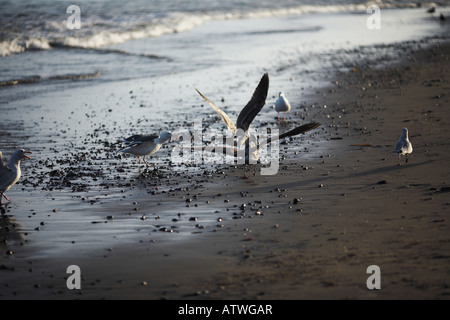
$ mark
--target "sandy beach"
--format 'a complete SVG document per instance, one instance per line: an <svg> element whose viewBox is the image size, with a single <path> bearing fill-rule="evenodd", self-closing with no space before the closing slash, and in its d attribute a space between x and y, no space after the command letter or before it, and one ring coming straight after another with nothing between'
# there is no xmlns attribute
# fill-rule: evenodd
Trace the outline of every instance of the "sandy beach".
<svg viewBox="0 0 450 320"><path fill-rule="evenodd" d="M296 88L299 99L294 103L286 124L277 123L275 110L264 107L257 124L276 126L283 132L297 124L315 121L322 123L318 129L280 144L280 165L277 175L258 174L243 180L241 166L206 165L195 168L173 165L168 155L174 144L162 148L155 157L158 167L137 172L136 158L119 156L113 143L117 137L133 133L147 126L156 129L159 122L174 131L195 121L181 106L175 107L183 121L166 121L168 111L156 114L154 121L146 122L144 94L165 86L159 82L154 89L137 88L132 92L127 86L115 85L114 94L105 93L106 101L99 110L92 107L104 97L84 94L78 103L86 106L79 114L71 112L67 121L80 126L67 129L58 116L63 110L43 114L43 122L56 124L53 128L39 127L40 137L29 137L27 131L34 124L18 121L15 127L0 126L4 146L16 145L18 139L31 148L31 140L37 147L35 160L23 163L24 177L8 194L14 201L1 212L0 299L158 299L279 300L317 299L448 299L450 295L450 236L448 218L450 202L450 152L449 133L450 45L446 36L435 36L419 41L408 41L379 47L379 51L396 57L378 67L374 61L383 60L384 56L372 57L373 47L361 47L352 54L353 61L339 61L347 67L316 75L325 86L311 88L300 79L307 74L298 70L273 78L277 86ZM189 80L220 102L220 93L231 106L248 98L262 73L251 73L242 89L224 88L223 93L211 92L212 71L200 80L184 75L173 82L183 92L190 91L179 100L186 105L203 103L183 81ZM123 101L139 111L126 123L139 123L132 129L114 123L115 132L101 125L115 119L116 101ZM414 149L407 163L398 166L394 148L403 127L407 126ZM68 290L66 268L75 264L81 268L81 290ZM381 271L381 290L369 290L366 285L369 265L378 265ZM205 104L198 109L208 125L221 127L219 117L207 117L214 112ZM61 102L71 98L55 92L36 101L36 106L54 98ZM84 145L73 142L73 149L65 136L82 137L84 132L90 133ZM44 110L31 106L27 111L34 120ZM229 82L238 66L233 66L222 74ZM273 101L276 93L274 88L267 99ZM165 104L164 93L157 103Z"/></svg>

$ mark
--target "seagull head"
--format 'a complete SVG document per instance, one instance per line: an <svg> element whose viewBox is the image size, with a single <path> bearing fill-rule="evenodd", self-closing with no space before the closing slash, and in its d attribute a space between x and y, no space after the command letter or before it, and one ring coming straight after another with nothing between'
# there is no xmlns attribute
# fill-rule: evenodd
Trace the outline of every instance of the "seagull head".
<svg viewBox="0 0 450 320"><path fill-rule="evenodd" d="M280 91L282 92L279 92L279 97L280 97L284 96L284 92Z"/></svg>
<svg viewBox="0 0 450 320"><path fill-rule="evenodd" d="M33 152L22 149L19 149L14 152L10 159L10 163L18 164L20 161L26 158L28 159L32 159L26 154L30 154Z"/></svg>
<svg viewBox="0 0 450 320"><path fill-rule="evenodd" d="M163 143L171 139L172 135L171 132L170 132L165 131L160 134L160 143Z"/></svg>
<svg viewBox="0 0 450 320"><path fill-rule="evenodd" d="M401 136L403 137L407 137L408 135L408 130L405 126L403 129L402 127L402 132Z"/></svg>
<svg viewBox="0 0 450 320"><path fill-rule="evenodd" d="M17 154L18 159L21 160L26 159L24 158L31 159L27 154L33 154L31 153L33 152L22 149L20 149L16 151L15 154Z"/></svg>

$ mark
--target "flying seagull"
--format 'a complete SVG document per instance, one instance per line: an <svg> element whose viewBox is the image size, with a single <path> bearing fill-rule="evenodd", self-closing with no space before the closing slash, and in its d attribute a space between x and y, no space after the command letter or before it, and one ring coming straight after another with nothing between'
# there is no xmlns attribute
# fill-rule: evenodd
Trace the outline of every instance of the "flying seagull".
<svg viewBox="0 0 450 320"><path fill-rule="evenodd" d="M249 129L254 119L264 106L268 91L269 85L269 77L266 72L261 79L250 100L241 111L239 115L235 124L225 112L218 107L210 100L205 96L197 89L196 90L209 105L220 115L227 126L229 131L234 135L238 135L238 147L242 146L249 137L248 129ZM246 134L239 134L238 130L240 131Z"/></svg>
<svg viewBox="0 0 450 320"><path fill-rule="evenodd" d="M147 167L150 166L145 159L145 156L151 155L158 151L164 143L171 139L172 135L170 132L162 132L161 135L134 135L129 137L122 141L124 143L127 145L127 148L119 151L120 152L132 154L138 157L138 161L140 165L141 162L141 155L143 158L143 160Z"/></svg>
<svg viewBox="0 0 450 320"><path fill-rule="evenodd" d="M402 128L402 132L400 138L395 147L395 152L397 153L398 157L398 165L400 165L400 156L402 155L406 155L406 159L405 161L407 164L408 160L408 154L412 153L413 149L411 142L409 141L408 134L408 129L406 128Z"/></svg>
<svg viewBox="0 0 450 320"><path fill-rule="evenodd" d="M245 165L250 164L256 164L260 159L259 150L263 145L271 143L272 139L270 138L258 144L255 142L256 138L252 133L252 137L246 140L244 146L245 150L243 151L245 160ZM283 139L305 133L314 129L320 126L320 123L313 122L295 128L278 136L278 139ZM229 146L220 146L214 147L208 146L210 147L202 147L202 151L206 150L211 152L218 153L226 155L230 155L237 159L242 153L241 149ZM246 165L244 168L244 174L243 178L247 178L245 173L246 169ZM256 166L254 166L253 175L257 174L256 173Z"/></svg>
<svg viewBox="0 0 450 320"><path fill-rule="evenodd" d="M284 92L279 92L279 96L275 104L275 109L278 113L278 121L280 121L280 112L284 112L283 122L285 120L286 114L286 113L290 111L291 107L290 103L289 102L286 97L285 98Z"/></svg>
<svg viewBox="0 0 450 320"><path fill-rule="evenodd" d="M3 196L7 201L11 201L4 193L10 189L13 185L17 183L21 176L20 161L26 158L31 159L27 154L27 153L31 154L32 152L21 149L15 151L6 165L2 158L2 154L0 151L0 205Z"/></svg>

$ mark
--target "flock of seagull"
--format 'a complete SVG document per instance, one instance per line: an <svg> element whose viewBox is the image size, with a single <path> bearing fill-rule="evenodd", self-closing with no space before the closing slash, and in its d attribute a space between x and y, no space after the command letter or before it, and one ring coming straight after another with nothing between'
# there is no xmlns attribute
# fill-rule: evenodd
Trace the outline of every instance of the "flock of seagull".
<svg viewBox="0 0 450 320"><path fill-rule="evenodd" d="M271 142L271 138L259 144L256 143L256 138L249 130L253 121L265 104L269 86L269 77L266 72L261 79L250 100L243 108L238 116L235 124L228 115L198 90L196 90L200 95L222 118L228 129L233 135L233 145L226 145L212 148L208 148L208 151L231 155L237 158L240 150L244 152L245 158L245 164L256 163L259 159L259 153L258 151L263 144L267 144ZM118 152L131 154L138 157L138 163L141 164L141 158L147 166L151 166L145 159L145 157L153 154L159 150L163 144L172 138L172 133L164 131L159 135L134 135L129 137L122 141L128 147ZM20 179L21 175L20 162L25 159L32 159L27 155L33 152L21 149L14 152L7 164L3 160L1 151L0 154L0 204L1 206L3 196L7 201L11 200L4 194ZM395 152L398 156L398 165L400 165L400 159L401 155L405 155L408 163L408 156L413 150L411 142L409 141L407 128L402 128L402 132L400 138L395 147ZM275 111L278 112L278 121L286 121L286 113L290 111L291 106L283 92L279 92L278 99L275 104ZM295 136L312 130L321 125L315 121L295 128L289 131L279 135L279 139ZM281 111L285 114L281 120L280 116ZM206 150L206 147L201 147L202 150ZM244 178L246 178L245 171L244 172Z"/></svg>

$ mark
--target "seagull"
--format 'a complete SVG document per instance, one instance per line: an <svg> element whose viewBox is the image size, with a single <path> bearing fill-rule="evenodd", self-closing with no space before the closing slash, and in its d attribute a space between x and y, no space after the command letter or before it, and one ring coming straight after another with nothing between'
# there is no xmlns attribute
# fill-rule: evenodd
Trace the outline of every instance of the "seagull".
<svg viewBox="0 0 450 320"><path fill-rule="evenodd" d="M268 144L273 140L270 138L258 144L256 142L256 135L251 134L249 138L245 141L244 148L245 165L250 164L256 164L260 159L259 150L263 145ZM278 137L279 140L305 133L314 129L320 126L321 123L313 122L295 128L289 131L282 134ZM242 156L242 152L238 152L243 149L227 146L216 146L218 147L202 147L202 151L208 148L207 152L208 151L216 153L221 153L225 155L232 155L236 160L241 154ZM246 171L246 165L244 168L244 179L248 178L245 173ZM256 175L256 166L254 166L253 175Z"/></svg>
<svg viewBox="0 0 450 320"><path fill-rule="evenodd" d="M280 121L280 115L279 117L280 112L284 112L283 122L285 120L286 114L286 113L290 111L291 107L290 103L284 95L284 92L279 92L279 96L278 99L275 104L275 109L278 113L278 121Z"/></svg>
<svg viewBox="0 0 450 320"><path fill-rule="evenodd" d="M139 157L139 165L141 162L141 155L143 158L143 160L147 167L150 166L145 159L145 155L146 156L153 154L159 150L163 143L171 139L172 135L170 132L163 131L160 135L134 135L129 137L122 141L123 143L127 144L128 148L118 151L120 152L132 154Z"/></svg>
<svg viewBox="0 0 450 320"><path fill-rule="evenodd" d="M264 106L269 86L269 77L266 72L261 79L250 100L241 111L235 124L225 112L218 107L198 90L196 90L209 105L220 115L227 126L228 130L234 135L238 135L238 147L242 146L249 138L248 130L250 127L254 119Z"/></svg>
<svg viewBox="0 0 450 320"><path fill-rule="evenodd" d="M2 158L2 154L0 151L0 206L1 202L3 196L8 201L12 201L3 193L10 189L20 178L21 176L20 161L26 158L31 159L30 157L25 154L29 153L33 153L31 151L27 151L22 149L18 149L20 150L15 151L6 165Z"/></svg>
<svg viewBox="0 0 450 320"><path fill-rule="evenodd" d="M413 149L411 142L409 141L408 134L408 129L406 128L402 128L402 132L400 138L395 147L395 152L397 153L398 157L398 165L400 165L400 156L402 155L406 155L406 164L408 161L408 154L412 153Z"/></svg>

